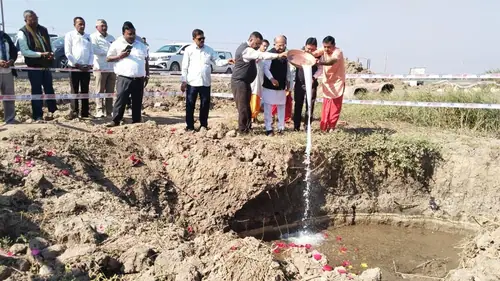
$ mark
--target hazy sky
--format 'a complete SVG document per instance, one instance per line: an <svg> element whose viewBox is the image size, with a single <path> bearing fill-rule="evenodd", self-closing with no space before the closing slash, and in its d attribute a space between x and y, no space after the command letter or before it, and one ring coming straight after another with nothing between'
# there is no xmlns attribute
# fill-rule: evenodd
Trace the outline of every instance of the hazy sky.
<svg viewBox="0 0 500 281"><path fill-rule="evenodd" d="M94 32L95 19L106 18L110 27L109 33L118 36L123 22L128 20L134 23L138 34L147 37L153 50L173 41L190 41L192 28L204 29L208 45L218 49L225 49L234 52L238 44L246 40L250 32L257 30L269 39L279 34L285 34L289 40L289 48L300 48L308 36L316 36L320 42L326 35L335 36L338 45L349 59L355 60L359 57L371 58L371 69L383 73L387 56L386 72L396 74L408 73L410 67L427 67L427 73L483 73L486 69L500 68L500 38L498 30L500 26L500 0L351 0L281 1L259 0L248 1L154 0L128 1L106 0L3 0L7 32L15 32L24 24L22 14L25 9L33 9L38 15L42 24L58 35L73 30L72 22L73 16L83 16L87 22L87 32Z"/></svg>

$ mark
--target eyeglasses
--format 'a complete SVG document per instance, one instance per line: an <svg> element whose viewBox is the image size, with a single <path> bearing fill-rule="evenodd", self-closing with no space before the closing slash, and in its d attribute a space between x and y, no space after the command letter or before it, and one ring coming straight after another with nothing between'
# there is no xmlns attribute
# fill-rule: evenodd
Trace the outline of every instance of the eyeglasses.
<svg viewBox="0 0 500 281"><path fill-rule="evenodd" d="M194 39L198 40L196 41L204 41L205 39L205 37L199 37Z"/></svg>

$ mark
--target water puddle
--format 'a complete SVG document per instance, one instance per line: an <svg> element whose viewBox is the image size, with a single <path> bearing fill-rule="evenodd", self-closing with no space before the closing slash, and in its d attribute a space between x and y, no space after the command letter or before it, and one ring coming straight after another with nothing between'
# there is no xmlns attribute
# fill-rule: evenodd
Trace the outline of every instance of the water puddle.
<svg viewBox="0 0 500 281"><path fill-rule="evenodd" d="M383 225L355 225L336 228L331 228L316 234L298 232L298 234L281 237L286 241L298 244L312 244L313 248L324 254L328 259L330 266L345 266L350 273L358 274L367 268L381 267L384 280L390 281L401 280L401 276L395 273L395 265L397 272L406 274L406 280L430 280L445 277L449 270L459 267L460 244L466 236L418 228L408 228Z"/></svg>

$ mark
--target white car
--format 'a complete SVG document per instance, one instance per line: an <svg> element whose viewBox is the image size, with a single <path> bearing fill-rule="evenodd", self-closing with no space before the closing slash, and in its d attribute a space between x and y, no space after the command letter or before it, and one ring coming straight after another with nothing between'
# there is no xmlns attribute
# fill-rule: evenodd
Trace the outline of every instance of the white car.
<svg viewBox="0 0 500 281"><path fill-rule="evenodd" d="M181 70L183 55L185 48L193 43L186 43L183 42L179 43L175 43L163 46L155 52L149 54L149 64L150 68L158 68L176 72ZM218 67L214 64L212 64L212 73L232 73L233 65L229 65L222 67ZM232 55L229 51L216 51L221 59L231 59Z"/></svg>
<svg viewBox="0 0 500 281"><path fill-rule="evenodd" d="M150 68L159 68L168 70L173 71L180 71L181 69L183 54L185 48L192 43L172 43L174 44L165 45L163 46L155 52L149 54L149 64Z"/></svg>

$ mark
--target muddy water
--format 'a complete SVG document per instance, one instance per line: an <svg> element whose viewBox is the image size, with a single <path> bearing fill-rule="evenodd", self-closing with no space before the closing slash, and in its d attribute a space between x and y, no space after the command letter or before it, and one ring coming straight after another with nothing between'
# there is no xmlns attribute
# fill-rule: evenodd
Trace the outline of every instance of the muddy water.
<svg viewBox="0 0 500 281"><path fill-rule="evenodd" d="M415 228L406 228L382 225L356 225L326 230L323 233L326 240L315 248L328 257L329 263L333 266L339 266L347 262L352 267L349 271L355 273L362 271L365 266L382 268L383 280L393 281L403 279L394 272L394 262L398 272L433 277L444 277L449 270L457 268L459 264L459 246L464 236ZM405 280L433 280L414 277Z"/></svg>

